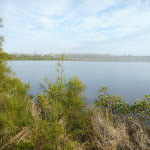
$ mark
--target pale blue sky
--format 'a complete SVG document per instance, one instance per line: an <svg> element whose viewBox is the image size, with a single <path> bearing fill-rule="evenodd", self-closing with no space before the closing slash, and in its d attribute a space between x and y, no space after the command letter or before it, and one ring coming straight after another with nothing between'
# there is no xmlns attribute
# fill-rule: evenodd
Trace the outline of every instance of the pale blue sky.
<svg viewBox="0 0 150 150"><path fill-rule="evenodd" d="M150 0L0 0L0 15L3 19L4 28L0 31L5 38L4 46L3 47L6 52L13 53L31 53L31 54L35 51L42 54L53 53L92 53L125 55L150 55Z"/></svg>

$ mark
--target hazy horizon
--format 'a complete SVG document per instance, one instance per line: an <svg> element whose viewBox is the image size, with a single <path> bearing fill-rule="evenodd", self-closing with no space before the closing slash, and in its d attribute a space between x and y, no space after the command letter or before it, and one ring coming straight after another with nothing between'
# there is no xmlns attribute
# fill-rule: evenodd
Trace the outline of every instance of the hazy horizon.
<svg viewBox="0 0 150 150"><path fill-rule="evenodd" d="M150 54L148 55L144 55L130 54L115 54L103 53L99 53L85 52L66 52L66 53L62 51L63 52L53 52L49 51L49 53L38 53L38 51L36 51L36 55L44 55L57 54L55 55L60 54L65 54L72 55L73 54L82 55L86 54L84 55L103 55L118 56L148 56L149 58ZM35 51L31 52L33 53L29 53L25 52L26 53L20 52L8 52L8 54L13 54L11 55L16 54L20 54L18 55L24 54L31 55L35 55Z"/></svg>
<svg viewBox="0 0 150 150"><path fill-rule="evenodd" d="M21 0L23 1L15 0L0 0L0 18L3 17L3 25L5 27L1 30L5 40L3 47L6 52L11 53L22 53L33 54L36 50L39 54L62 53L88 53L114 55L119 55L150 56L150 43L149 45L150 37L150 1L148 0L96 0L54 0L56 1L48 0Z"/></svg>

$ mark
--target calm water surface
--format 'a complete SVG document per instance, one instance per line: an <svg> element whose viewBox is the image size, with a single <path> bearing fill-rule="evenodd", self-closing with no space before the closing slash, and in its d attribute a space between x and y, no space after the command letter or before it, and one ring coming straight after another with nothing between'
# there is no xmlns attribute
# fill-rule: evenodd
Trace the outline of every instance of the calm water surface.
<svg viewBox="0 0 150 150"><path fill-rule="evenodd" d="M124 101L131 103L133 103L135 99L142 99L145 95L150 94L150 63L146 63L120 62L105 62L73 61L64 61L64 73L67 78L77 76L85 83L87 87L86 94L87 99L86 102L91 105L96 100L98 100L98 91L104 86L109 87L109 94L121 95ZM47 76L50 81L54 82L58 74L57 75L56 69L57 65L57 61L11 61L7 63L12 67L14 72L17 72L17 76L26 83L31 82L31 88L30 93L35 95L41 91L40 87L40 83L44 83L44 77Z"/></svg>

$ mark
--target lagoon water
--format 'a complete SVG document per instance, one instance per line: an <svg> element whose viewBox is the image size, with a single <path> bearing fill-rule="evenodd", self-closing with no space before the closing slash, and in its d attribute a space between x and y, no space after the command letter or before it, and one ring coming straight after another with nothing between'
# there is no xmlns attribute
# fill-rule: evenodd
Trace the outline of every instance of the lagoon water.
<svg viewBox="0 0 150 150"><path fill-rule="evenodd" d="M87 85L87 89L85 94L87 98L86 100L87 104L91 104L98 100L98 91L104 86L109 87L109 93L116 95L121 95L122 99L130 104L134 103L135 99L142 99L146 95L150 94L150 63L130 62L102 62L82 61L64 61L64 74L67 78L77 76ZM18 72L16 76L26 83L31 82L31 88L30 93L37 95L41 91L40 84L44 82L44 77L48 77L49 81L54 82L58 74L56 71L57 61L9 61L7 65L11 66L14 72Z"/></svg>

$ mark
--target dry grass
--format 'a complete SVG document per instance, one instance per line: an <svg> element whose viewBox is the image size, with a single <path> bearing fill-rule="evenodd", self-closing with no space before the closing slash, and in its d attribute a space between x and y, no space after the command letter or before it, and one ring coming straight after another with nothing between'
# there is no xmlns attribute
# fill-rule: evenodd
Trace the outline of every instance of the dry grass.
<svg viewBox="0 0 150 150"><path fill-rule="evenodd" d="M96 144L98 150L111 150L126 149L130 150L135 149L148 150L149 148L149 140L148 136L139 122L135 121L125 122L118 121L117 123L113 124L109 117L106 116L99 112L96 112L92 117L92 124L94 132L94 140Z"/></svg>
<svg viewBox="0 0 150 150"><path fill-rule="evenodd" d="M14 143L15 142L19 143L20 142L26 137L29 131L28 129L30 128L26 127L23 127L21 131L16 135L13 137L0 148L0 150L4 149L4 148L10 144Z"/></svg>
<svg viewBox="0 0 150 150"><path fill-rule="evenodd" d="M140 122L140 121L131 120L127 122L127 130L129 134L130 140L134 146L136 148L142 150L146 150L150 149L149 146L150 148L150 138L148 137L148 133L147 133L145 128Z"/></svg>

